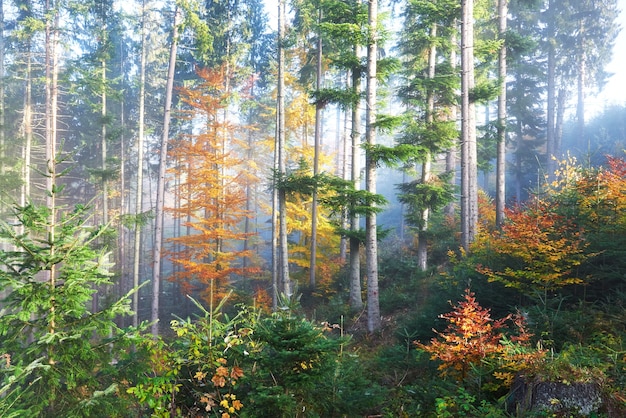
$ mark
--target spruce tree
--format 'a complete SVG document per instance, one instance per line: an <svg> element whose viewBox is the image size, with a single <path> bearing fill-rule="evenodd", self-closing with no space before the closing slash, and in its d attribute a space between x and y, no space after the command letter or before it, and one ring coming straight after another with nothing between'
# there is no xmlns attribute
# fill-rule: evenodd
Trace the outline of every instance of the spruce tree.
<svg viewBox="0 0 626 418"><path fill-rule="evenodd" d="M30 202L23 206L14 206L13 215L17 222L0 221L0 238L10 244L10 250L0 252L0 292L5 295L0 308L0 355L4 360L0 372L0 416L113 416L120 406L116 382L121 380L119 364L130 342L128 332L116 327L114 320L116 316L130 313L129 297L108 304L100 311L90 312L89 308L96 288L102 290L111 284L107 251L94 245L108 233L106 226L90 225L92 215L89 206L78 204L72 208L63 206L51 207ZM52 202L58 202L62 187L56 185L48 192Z"/></svg>

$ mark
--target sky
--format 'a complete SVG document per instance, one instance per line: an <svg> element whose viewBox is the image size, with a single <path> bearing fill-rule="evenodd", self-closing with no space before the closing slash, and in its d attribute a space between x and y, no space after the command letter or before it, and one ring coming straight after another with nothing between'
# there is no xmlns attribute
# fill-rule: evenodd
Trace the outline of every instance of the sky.
<svg viewBox="0 0 626 418"><path fill-rule="evenodd" d="M588 119L601 112L603 109L612 105L626 105L626 0L617 0L618 6L620 10L620 14L617 20L622 29L617 37L615 41L612 61L606 69L612 75L601 92L593 94L588 93L585 102ZM277 0L265 0L265 8L268 13L270 21L270 25L275 28L277 12Z"/></svg>
<svg viewBox="0 0 626 418"><path fill-rule="evenodd" d="M586 106L589 111L593 113L601 111L604 108L611 105L624 105L626 102L626 0L618 0L617 3L621 11L617 20L622 30L620 32L615 41L612 61L606 69L609 73L613 73L602 92L595 97L588 97L586 101Z"/></svg>

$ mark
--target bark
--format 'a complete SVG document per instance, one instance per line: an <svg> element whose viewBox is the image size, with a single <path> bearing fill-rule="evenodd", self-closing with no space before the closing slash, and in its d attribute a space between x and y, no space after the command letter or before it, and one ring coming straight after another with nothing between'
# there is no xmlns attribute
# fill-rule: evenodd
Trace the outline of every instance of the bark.
<svg viewBox="0 0 626 418"><path fill-rule="evenodd" d="M57 7L52 0L46 0L46 7L47 17L45 25L45 92L46 96L45 109L45 160L46 168L44 172L46 179L46 205L50 211L47 223L47 238L50 243L55 242L57 212L55 187L56 183L56 158L57 148L56 144L58 113L58 40L59 16ZM51 288L56 287L56 265L53 264L50 269L44 271L44 278ZM55 302L51 301L48 321L50 334L55 332ZM54 257L54 247L51 247L50 257Z"/></svg>
<svg viewBox="0 0 626 418"><path fill-rule="evenodd" d="M376 144L376 133L375 129L377 88L377 56L378 52L377 41L378 0L369 0L368 11L368 24L370 36L368 44L367 56L366 127L366 142L369 148ZM375 212L371 211L366 215L366 240L365 244L366 254L367 296L367 327L369 332L374 332L381 327L379 300L377 242L377 218ZM366 190L371 194L376 194L376 166L377 162L372 159L371 152L366 152Z"/></svg>
<svg viewBox="0 0 626 418"><path fill-rule="evenodd" d="M312 215L310 257L309 285L312 290L316 288L316 263L317 253L318 193L317 187L314 188L312 199ZM319 173L319 160L322 125L322 106L318 103L316 106L314 138L314 151L313 174L316 177ZM318 31L317 56L316 69L317 74L316 79L316 88L318 92L322 86L322 38L321 27ZM320 5L318 24L321 24L322 18L322 11Z"/></svg>
<svg viewBox="0 0 626 418"><path fill-rule="evenodd" d="M146 0L142 0L142 15L140 65L140 79L138 127L137 148L137 176L136 189L135 212L136 221L134 235L133 281L133 288L138 288L140 281L139 273L141 250L141 226L138 218L141 216L143 208L143 183L144 137L145 95L146 73L146 43L147 39L146 26ZM139 292L137 290L133 295L133 326L138 327Z"/></svg>
<svg viewBox="0 0 626 418"><path fill-rule="evenodd" d="M586 69L586 65L585 52L582 45L583 41L579 40L581 50L578 60L577 95L577 113L576 111L578 142L583 147L586 143L585 132L585 111L584 107L585 97ZM554 155L558 158L560 157L560 151L556 146L556 141L555 139ZM581 22L580 37L584 37L583 33L584 27Z"/></svg>
<svg viewBox="0 0 626 418"><path fill-rule="evenodd" d="M120 175L119 177L120 199L119 203L120 207L120 213L126 213L126 172L125 168L126 162L125 125L125 115L124 117L125 108L124 95L122 95L120 105L120 123L121 127L120 142ZM118 222L118 246L117 244L118 254L120 279L118 283L118 296L123 297L127 292L125 285L127 280L126 275L126 229L122 222ZM120 42L120 73L123 73L124 54L123 47L123 42ZM121 327L125 325L125 317L120 317L118 321ZM123 84L121 89L124 90Z"/></svg>
<svg viewBox="0 0 626 418"><path fill-rule="evenodd" d="M498 100L497 148L496 169L496 224L499 228L504 222L504 215L506 195L505 185L506 161L506 126L507 122L506 101L506 77L507 73L506 60L506 46L503 42L499 52L498 65L498 76L500 83L500 90ZM498 0L499 32L501 40L504 40L507 28L507 0Z"/></svg>
<svg viewBox="0 0 626 418"><path fill-rule="evenodd" d="M164 108L163 130L160 148L159 168L157 188L157 196L155 208L155 243L153 250L152 291L151 316L152 327L151 330L153 336L157 337L159 333L159 328L158 324L159 318L161 270L161 265L163 238L164 210L164 201L166 177L167 156L171 115L171 108L177 51L178 39L179 10L176 6L172 31L172 40L171 40Z"/></svg>
<svg viewBox="0 0 626 418"><path fill-rule="evenodd" d="M360 252L361 244L358 238L355 236L359 229L359 216L353 213L350 218L350 228L352 235L349 240L349 252L350 292L349 296L350 306L353 310L358 311L363 308L361 281L360 272ZM361 112L359 102L352 104L351 129L351 180L356 191L360 188L360 166L361 134L360 130ZM352 72L352 86L354 95L358 97L361 93L361 72L357 69ZM355 45L355 55L359 55L359 47Z"/></svg>
<svg viewBox="0 0 626 418"><path fill-rule="evenodd" d="M32 74L31 61L32 57L30 39L27 42L26 60L25 83L24 105L23 116L24 145L23 152L23 158L24 162L22 174L23 174L23 183L20 201L20 206L25 207L28 198L31 196L31 159L33 139L33 115L32 82Z"/></svg>
<svg viewBox="0 0 626 418"><path fill-rule="evenodd" d="M548 40L547 85L547 107L546 112L547 116L546 137L546 149L547 157L546 168L549 179L554 178L554 172L556 167L556 163L552 158L555 152L555 121L556 99L556 49L554 36L554 26L553 19L550 19L548 25ZM553 10L553 1L548 1L548 10Z"/></svg>
<svg viewBox="0 0 626 418"><path fill-rule="evenodd" d="M453 145L446 151L446 172L456 174L457 146ZM446 216L453 219L455 215L456 209L454 201L451 201L444 209ZM450 54L450 62L453 70L456 70L457 55L455 49L452 47ZM454 104L449 110L449 120L455 121L457 120L458 108ZM456 175L451 175L450 182L452 186L456 186ZM456 38L454 35L451 44L456 45Z"/></svg>
<svg viewBox="0 0 626 418"><path fill-rule="evenodd" d="M348 180L348 137L346 134L348 119L348 111L342 111L340 107L337 107L337 127L341 126L341 130L338 129L336 141L338 145L337 149L338 159L337 166L343 180ZM340 260L343 266L346 262L348 250L348 241L346 236L342 235L340 239ZM343 230L347 230L349 226L349 221L347 211L343 210L341 214L341 227ZM343 120L340 119L343 114Z"/></svg>
<svg viewBox="0 0 626 418"><path fill-rule="evenodd" d="M426 207L421 210L421 215L422 224L420 229L420 233L418 237L417 258L418 268L423 271L427 270L428 244L426 238L426 234L428 230L429 208ZM426 125L431 125L434 121L435 102L434 91L430 87L427 94ZM434 42L429 49L428 64L428 79L434 80L436 73L436 56L437 50ZM427 150L422 167L421 180L422 184L426 184L430 181L431 173L431 163L432 157L431 152ZM437 25L433 24L430 35L433 40L437 37Z"/></svg>
<svg viewBox="0 0 626 418"><path fill-rule="evenodd" d="M101 159L102 181L101 185L102 189L101 193L102 205L102 225L108 225L108 183L106 171L107 169L107 143L106 139L107 129L106 119L107 113L107 103L106 84L107 80L106 75L106 61L102 59L101 64L101 121L102 125L101 130L101 137L100 141L101 145ZM95 285L92 297L92 312L98 312L99 302L99 289Z"/></svg>
<svg viewBox="0 0 626 418"><path fill-rule="evenodd" d="M285 100L284 96L285 82L284 71L285 73L285 57L283 44L285 35L285 4L284 0L280 0L278 4L278 17L279 23L278 46L279 50L278 59L278 82L277 105L277 112L278 124L277 128L278 162L278 174L282 179L286 174L286 148L285 125ZM282 291L286 297L292 297L292 292L289 274L288 245L286 204L286 195L285 190L281 188L278 192L278 210L279 238L278 243L279 253L277 258L279 263L278 270L278 279L282 288Z"/></svg>
<svg viewBox="0 0 626 418"><path fill-rule="evenodd" d="M475 236L477 223L477 162L475 106L469 95L474 87L474 61L473 0L462 0L462 23L461 46L462 53L461 62L461 88L462 92L461 117L462 124L461 135L461 169L462 175L461 190L461 244L467 251Z"/></svg>
<svg viewBox="0 0 626 418"><path fill-rule="evenodd" d="M102 70L101 79L102 86L101 97L101 115L102 119L101 136L101 167L103 175L102 188L102 211L103 221L102 223L106 225L108 222L108 180L106 179L107 161L107 140L106 142L107 128L106 120L107 112L107 102L106 85L107 81L106 68L106 60L101 60L101 72Z"/></svg>
<svg viewBox="0 0 626 418"><path fill-rule="evenodd" d="M5 48L4 31L5 27L4 14L4 8L2 2L0 2L0 159L1 163L0 171L3 175L6 171L5 162L5 98L5 84L4 80L5 76L5 69L4 65L5 57Z"/></svg>

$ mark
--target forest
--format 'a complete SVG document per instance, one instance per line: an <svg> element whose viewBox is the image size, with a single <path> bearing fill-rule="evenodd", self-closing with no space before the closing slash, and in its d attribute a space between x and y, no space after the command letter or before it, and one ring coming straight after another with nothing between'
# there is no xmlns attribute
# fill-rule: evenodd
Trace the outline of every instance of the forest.
<svg viewBox="0 0 626 418"><path fill-rule="evenodd" d="M445 417L626 417L626 102L589 110L588 102L606 86L621 14L617 0L1 0L0 5L0 417Z"/></svg>

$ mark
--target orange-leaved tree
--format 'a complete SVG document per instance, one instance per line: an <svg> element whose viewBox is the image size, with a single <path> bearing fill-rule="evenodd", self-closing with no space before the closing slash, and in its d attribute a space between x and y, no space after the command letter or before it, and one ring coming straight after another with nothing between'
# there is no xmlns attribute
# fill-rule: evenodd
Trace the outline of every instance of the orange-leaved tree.
<svg viewBox="0 0 626 418"><path fill-rule="evenodd" d="M487 276L489 281L496 281L530 295L538 295L545 298L547 293L568 285L583 283L583 278L577 276L576 268L589 256L585 251L586 244L579 228L569 219L557 212L554 205L539 198L534 198L529 204L506 210L506 221L500 230L494 230L485 239L477 241L473 251L483 263L476 267L477 271Z"/></svg>
<svg viewBox="0 0 626 418"><path fill-rule="evenodd" d="M504 385L509 385L514 375L522 370L530 370L545 357L543 350L534 350L530 344L531 334L527 331L524 317L520 314L511 314L496 320L492 319L489 309L482 307L477 301L474 293L466 289L463 301L459 301L451 312L439 316L449 324L443 332L434 331L438 335L427 344L416 343L417 347L431 354L431 359L441 361L439 368L443 376L450 376L461 382L466 381L471 371L488 363L490 372L501 384L491 384L492 389ZM508 322L513 322L514 329L508 328Z"/></svg>
<svg viewBox="0 0 626 418"><path fill-rule="evenodd" d="M246 186L248 181L243 172L241 155L236 153L245 151L246 144L236 136L242 130L229 121L227 109L231 93L226 87L228 73L222 68L197 70L201 82L193 88L184 88L180 90L181 99L190 109L185 118L189 121L193 133L174 142L171 153L177 164L172 170L177 179L174 191L177 205L169 210L173 217L179 219L186 230L178 236L169 239L171 246L168 255L177 267L170 279L178 282L186 294L200 289L203 299L212 302L221 297L233 276L254 273L258 268L243 265L243 258L251 256L250 251L241 250L241 243L249 236L241 230L242 223L251 215L246 209Z"/></svg>
<svg viewBox="0 0 626 418"><path fill-rule="evenodd" d="M429 344L416 343L418 347L430 353L432 359L437 359L441 361L439 368L443 375L451 375L461 381L465 380L472 365L478 364L487 357L502 352L502 347L500 343L505 322L509 317L494 321L491 317L489 310L480 306L475 297L474 293L466 289L463 301L458 302L454 307L453 311L439 316L448 322L447 328L442 332L435 331L438 337L432 339Z"/></svg>

